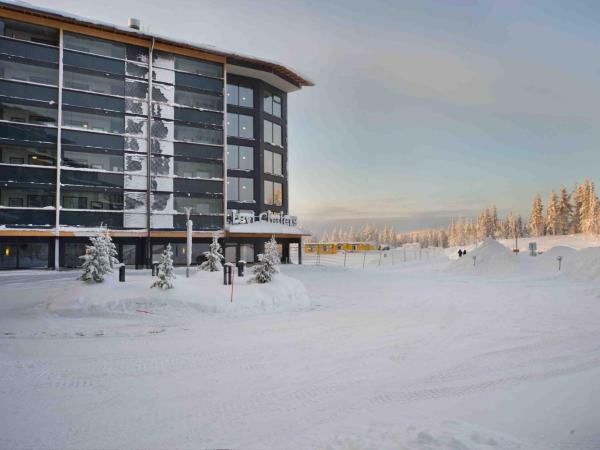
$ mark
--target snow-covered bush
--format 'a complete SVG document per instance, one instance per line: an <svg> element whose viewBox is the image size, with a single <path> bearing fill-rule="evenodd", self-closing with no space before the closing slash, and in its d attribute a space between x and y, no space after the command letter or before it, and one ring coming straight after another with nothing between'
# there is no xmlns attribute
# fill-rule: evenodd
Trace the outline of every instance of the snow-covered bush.
<svg viewBox="0 0 600 450"><path fill-rule="evenodd" d="M112 273L114 267L120 266L117 256L118 254L115 246L106 228L94 236L90 237L91 245L86 245L86 253L79 258L83 260L82 269L82 273L79 279L83 281L88 281L103 282L105 274Z"/></svg>
<svg viewBox="0 0 600 450"><path fill-rule="evenodd" d="M265 245L265 252L258 255L259 263L252 268L254 276L249 282L264 283L272 282L273 275L278 272L278 266L280 263L280 259L277 247L277 242L273 236Z"/></svg>
<svg viewBox="0 0 600 450"><path fill-rule="evenodd" d="M216 271L220 271L223 269L222 262L223 258L221 247L218 241L218 237L215 235L213 235L213 240L209 247L209 251L203 253L206 259L200 266L200 270L208 271L212 272Z"/></svg>
<svg viewBox="0 0 600 450"><path fill-rule="evenodd" d="M174 287L173 283L173 279L175 278L173 266L173 254L170 243L169 243L165 249L164 249L159 261L157 278L152 285L151 288L157 287L161 289L170 289Z"/></svg>

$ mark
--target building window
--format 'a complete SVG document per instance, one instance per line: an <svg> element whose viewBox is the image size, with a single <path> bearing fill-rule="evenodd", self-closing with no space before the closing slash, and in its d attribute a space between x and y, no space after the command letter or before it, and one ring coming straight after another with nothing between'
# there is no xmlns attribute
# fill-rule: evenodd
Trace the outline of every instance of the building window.
<svg viewBox="0 0 600 450"><path fill-rule="evenodd" d="M253 108L253 89L235 84L227 84L227 103L230 105L240 106L249 108Z"/></svg>
<svg viewBox="0 0 600 450"><path fill-rule="evenodd" d="M93 131L99 131L111 133L124 133L125 129L124 124L124 116L120 115L110 115L99 112L92 111L86 112L71 110L63 110L62 121L62 125L66 127L83 129Z"/></svg>
<svg viewBox="0 0 600 450"><path fill-rule="evenodd" d="M8 206L11 207L23 207L24 205L24 203L23 198L17 198L11 197L10 199L9 197L9 202Z"/></svg>
<svg viewBox="0 0 600 450"><path fill-rule="evenodd" d="M228 169L249 170L254 170L253 158L254 148L246 146L231 145L227 145L227 165Z"/></svg>
<svg viewBox="0 0 600 450"><path fill-rule="evenodd" d="M223 98L216 95L206 93L202 93L190 90L184 89L176 85L175 90L175 104L194 108L209 109L219 111L223 110Z"/></svg>
<svg viewBox="0 0 600 450"><path fill-rule="evenodd" d="M123 154L119 155L104 153L85 152L77 151L64 150L62 164L71 167L92 169L119 172L123 171Z"/></svg>
<svg viewBox="0 0 600 450"><path fill-rule="evenodd" d="M64 48L81 52L121 59L125 59L125 45L111 41L103 40L81 35L69 33L64 33Z"/></svg>
<svg viewBox="0 0 600 450"><path fill-rule="evenodd" d="M223 76L223 67L221 64L204 61L190 58L185 56L175 55L174 62L175 70L192 73L197 75L201 75L222 78Z"/></svg>
<svg viewBox="0 0 600 450"><path fill-rule="evenodd" d="M174 131L174 136L177 141L191 142L194 143L220 145L223 143L223 132L221 129L203 128L184 125L175 122Z"/></svg>
<svg viewBox="0 0 600 450"><path fill-rule="evenodd" d="M57 110L41 106L24 105L15 103L2 102L0 105L0 119L8 121L22 123L26 123L50 126L56 126Z"/></svg>
<svg viewBox="0 0 600 450"><path fill-rule="evenodd" d="M191 208L191 214L223 214L223 198L217 198L185 197L176 195L174 198L174 209L179 213L186 214L186 208Z"/></svg>
<svg viewBox="0 0 600 450"><path fill-rule="evenodd" d="M227 184L228 200L232 201L247 202L254 201L254 181L252 178L248 178L228 177Z"/></svg>
<svg viewBox="0 0 600 450"><path fill-rule="evenodd" d="M264 124L264 141L273 145L282 146L282 133L281 126L265 119Z"/></svg>
<svg viewBox="0 0 600 450"><path fill-rule="evenodd" d="M263 99L263 103L264 111L268 113L277 117L281 117L282 111L282 97L278 95L272 93L268 91L265 91Z"/></svg>
<svg viewBox="0 0 600 450"><path fill-rule="evenodd" d="M97 191L91 191L87 192L83 191L66 191L62 196L62 200L61 204L64 209L84 209L123 210L123 194Z"/></svg>
<svg viewBox="0 0 600 450"><path fill-rule="evenodd" d="M266 150L264 152L264 172L267 173L280 176L283 176L282 165L282 155Z"/></svg>
<svg viewBox="0 0 600 450"><path fill-rule="evenodd" d="M0 60L0 78L8 80L25 81L34 83L51 85L56 86L58 79L58 70L54 65L52 67L41 65L41 63L35 64L23 63L12 60Z"/></svg>
<svg viewBox="0 0 600 450"><path fill-rule="evenodd" d="M254 245L252 244L240 244L240 260L244 261L248 263L252 263L255 261L254 258Z"/></svg>
<svg viewBox="0 0 600 450"><path fill-rule="evenodd" d="M266 205L283 206L283 193L282 184L280 183L264 180L264 202Z"/></svg>
<svg viewBox="0 0 600 450"><path fill-rule="evenodd" d="M227 132L228 136L244 138L249 139L254 139L254 133L253 116L231 113L227 113Z"/></svg>
<svg viewBox="0 0 600 450"><path fill-rule="evenodd" d="M45 44L49 45L58 46L59 40L59 34L58 30L16 21L2 19L0 22L0 34L11 38Z"/></svg>
<svg viewBox="0 0 600 450"><path fill-rule="evenodd" d="M222 165L219 163L199 162L193 161L181 161L176 159L175 162L174 172L176 176L187 178L203 178L205 179L222 178Z"/></svg>
<svg viewBox="0 0 600 450"><path fill-rule="evenodd" d="M124 78L108 74L95 74L83 73L70 68L65 68L63 74L63 87L66 88L103 94L107 94L121 96L125 95L125 83Z"/></svg>

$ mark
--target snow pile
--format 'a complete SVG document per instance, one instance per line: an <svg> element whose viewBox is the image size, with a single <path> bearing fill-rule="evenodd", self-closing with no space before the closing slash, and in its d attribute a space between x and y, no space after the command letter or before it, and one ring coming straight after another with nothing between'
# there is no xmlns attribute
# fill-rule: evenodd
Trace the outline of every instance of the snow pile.
<svg viewBox="0 0 600 450"><path fill-rule="evenodd" d="M482 243L480 247L470 252L465 256L456 260L452 261L448 267L448 271L460 273L473 273L489 275L500 275L512 273L516 268L518 264L518 260L517 256L504 246L493 239L488 239Z"/></svg>
<svg viewBox="0 0 600 450"><path fill-rule="evenodd" d="M600 281L600 248L596 247L591 247L577 251L575 257L568 260L563 260L563 266L565 274L571 279L579 281Z"/></svg>
<svg viewBox="0 0 600 450"><path fill-rule="evenodd" d="M533 261L532 265L535 271L546 273L558 273L558 257L562 257L561 266L561 271L565 270L567 266L571 265L578 257L579 252L571 247L561 246L556 246L534 258L532 258L528 255L523 255L523 257L531 258Z"/></svg>
<svg viewBox="0 0 600 450"><path fill-rule="evenodd" d="M115 277L107 278L104 283L89 285L78 283L68 284L63 292L49 299L47 310L52 314L68 317L146 316L183 317L196 313L233 316L248 315L267 312L305 310L310 308L310 302L303 284L296 279L280 274L268 285L246 284L247 278L234 278L233 297L232 301L232 287L223 285L223 272L196 272L188 278L179 274L174 288L166 291L150 289L152 279L148 276L135 276L124 283L119 283Z"/></svg>

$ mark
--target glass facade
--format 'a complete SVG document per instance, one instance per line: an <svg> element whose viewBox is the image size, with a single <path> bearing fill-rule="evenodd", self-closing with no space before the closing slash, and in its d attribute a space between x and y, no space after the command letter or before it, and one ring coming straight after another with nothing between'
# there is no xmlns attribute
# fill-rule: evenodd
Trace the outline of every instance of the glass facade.
<svg viewBox="0 0 600 450"><path fill-rule="evenodd" d="M9 209L0 214L0 226L28 225L54 227L55 223L86 227L104 224L114 228L151 228L163 230L186 228L180 217L188 205L193 209L199 229L213 230L223 228L224 143L224 64L156 50L150 54L150 48L64 31L62 35L62 59L59 30L0 18L0 184L0 206ZM62 86L58 86L61 59L62 63ZM60 168L61 189L57 189L57 174ZM242 133L248 124L242 119ZM242 97L253 96L244 91ZM57 215L57 203L62 207Z"/></svg>
<svg viewBox="0 0 600 450"><path fill-rule="evenodd" d="M224 64L160 50L150 50L150 44L141 46L0 18L0 228L34 228L29 233L61 226L92 228L104 225L116 232L120 257L131 266L162 250L167 239L149 242L142 250L139 236L149 227L159 237L163 231L186 229L186 213L189 209L195 230L209 232L223 230L227 209L238 209L258 213L271 209L281 212L287 208L286 197L286 94L258 79L227 74L227 84ZM33 234L34 238L19 236L20 242L0 242L0 268L47 267L55 254L53 234ZM87 239L72 236L59 242L60 265L79 268ZM232 254L251 263L260 243L237 242ZM173 241L176 263L185 263L185 245ZM208 244L194 244L193 259L200 262ZM169 235L181 240L182 232Z"/></svg>

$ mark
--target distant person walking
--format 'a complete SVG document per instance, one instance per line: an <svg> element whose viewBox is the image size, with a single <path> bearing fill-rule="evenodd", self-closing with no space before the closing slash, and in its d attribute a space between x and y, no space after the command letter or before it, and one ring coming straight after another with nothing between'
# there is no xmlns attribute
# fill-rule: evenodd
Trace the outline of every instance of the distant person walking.
<svg viewBox="0 0 600 450"><path fill-rule="evenodd" d="M464 257L467 253L466 249L464 250L463 251L463 255Z"/></svg>
<svg viewBox="0 0 600 450"><path fill-rule="evenodd" d="M463 255L463 252L460 248L458 251L458 255L460 259Z"/></svg>

